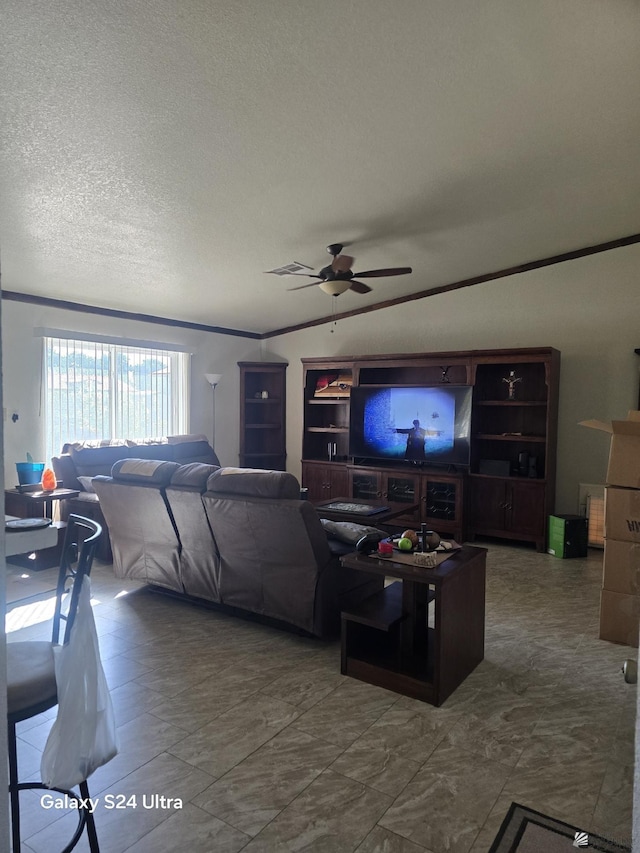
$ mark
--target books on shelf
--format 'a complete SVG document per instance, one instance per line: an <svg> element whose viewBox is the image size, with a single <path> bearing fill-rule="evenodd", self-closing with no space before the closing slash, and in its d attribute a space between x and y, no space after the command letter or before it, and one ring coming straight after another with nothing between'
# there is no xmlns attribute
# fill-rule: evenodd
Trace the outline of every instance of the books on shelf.
<svg viewBox="0 0 640 853"><path fill-rule="evenodd" d="M336 372L323 374L317 378L314 394L314 398L323 397L349 397L352 384L352 378L351 374Z"/></svg>

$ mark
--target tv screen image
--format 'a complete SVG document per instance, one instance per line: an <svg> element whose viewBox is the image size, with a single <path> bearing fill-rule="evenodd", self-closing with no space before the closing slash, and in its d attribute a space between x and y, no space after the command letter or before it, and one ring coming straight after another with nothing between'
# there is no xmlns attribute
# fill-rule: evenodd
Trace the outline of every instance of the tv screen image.
<svg viewBox="0 0 640 853"><path fill-rule="evenodd" d="M472 388L468 386L451 386L392 387L374 388L365 386L353 388L351 394L350 437L350 456L428 464L468 465Z"/></svg>

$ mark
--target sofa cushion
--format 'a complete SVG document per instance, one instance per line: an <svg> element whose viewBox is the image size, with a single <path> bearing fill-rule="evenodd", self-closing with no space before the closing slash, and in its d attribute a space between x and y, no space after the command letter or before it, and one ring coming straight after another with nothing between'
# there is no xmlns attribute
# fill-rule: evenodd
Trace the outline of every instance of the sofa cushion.
<svg viewBox="0 0 640 853"><path fill-rule="evenodd" d="M92 492L88 492L82 491L73 500L77 502L81 502L85 504L90 503L99 503L99 499L94 489Z"/></svg>
<svg viewBox="0 0 640 853"><path fill-rule="evenodd" d="M137 458L173 461L173 448L166 444L157 444L137 445L133 447L128 447L124 445L115 445L97 448L84 448L77 449L72 447L69 452L75 466L77 476L93 476L99 474L110 474L112 467L116 462L125 458Z"/></svg>
<svg viewBox="0 0 640 853"><path fill-rule="evenodd" d="M354 545L365 535L370 534L374 536L379 535L380 539L387 537L387 533L374 527L348 522L338 522L325 519L320 519L322 525L326 534L330 537L349 544Z"/></svg>
<svg viewBox="0 0 640 853"><path fill-rule="evenodd" d="M192 442L208 441L206 435L202 434L183 434L177 435L167 436L167 443L175 445L178 444L182 444Z"/></svg>
<svg viewBox="0 0 640 853"><path fill-rule="evenodd" d="M140 580L179 592L185 591L180 576L179 541L165 495L165 487L172 474L178 466L173 462L135 459L125 459L115 464L113 477L96 476L94 483L100 507L108 526L113 555L115 577L127 577Z"/></svg>
<svg viewBox="0 0 640 853"><path fill-rule="evenodd" d="M68 442L63 445L61 453L69 453L73 450L94 449L98 448L119 446L122 447L126 446L126 439L91 439L87 440L74 442Z"/></svg>
<svg viewBox="0 0 640 853"><path fill-rule="evenodd" d="M207 491L215 495L243 495L255 498L261 498L299 500L300 496L300 488L298 480L291 473L258 469L225 467L217 470L210 476L207 482Z"/></svg>
<svg viewBox="0 0 640 853"><path fill-rule="evenodd" d="M202 491L206 489L208 479L211 475L219 466L196 462L182 465L175 471L171 478L171 487L186 488Z"/></svg>
<svg viewBox="0 0 640 853"><path fill-rule="evenodd" d="M213 465L219 467L219 460L213 449L206 439L206 437L200 440L179 442L174 444L170 443L169 446L170 456L167 457L181 464L198 463L203 463Z"/></svg>
<svg viewBox="0 0 640 853"><path fill-rule="evenodd" d="M158 459L186 464L198 462L219 466L219 459L203 434L191 434L138 440L118 439L89 440L64 444L61 455L52 459L52 464L58 480L63 482L66 488L80 489L79 476L92 477L98 475L110 475L112 467L118 460L126 458Z"/></svg>
<svg viewBox="0 0 640 853"><path fill-rule="evenodd" d="M111 473L112 479L124 482L161 486L167 484L179 467L176 462L134 458L121 459L114 464Z"/></svg>
<svg viewBox="0 0 640 853"><path fill-rule="evenodd" d="M78 476L78 481L81 486L83 491L89 493L96 493L92 483L92 476Z"/></svg>
<svg viewBox="0 0 640 853"><path fill-rule="evenodd" d="M151 444L147 445L136 445L131 447L127 454L127 458L132 458L156 460L173 461L173 449L167 444Z"/></svg>
<svg viewBox="0 0 640 853"><path fill-rule="evenodd" d="M150 438L130 439L124 439L125 446L133 448L152 445L155 446L168 444L168 439L165 437L154 437Z"/></svg>
<svg viewBox="0 0 640 853"><path fill-rule="evenodd" d="M186 594L214 602L220 603L220 560L207 518L202 498L209 476L217 469L213 466L201 463L192 463L187 465L181 465L173 475L165 490L166 499L172 514L180 543L180 564L181 578Z"/></svg>
<svg viewBox="0 0 640 853"><path fill-rule="evenodd" d="M76 476L87 476L91 477L98 474L109 475L114 463L126 456L130 455L130 451L123 445L90 448L92 447L83 447L77 448L72 446L68 451L75 468Z"/></svg>

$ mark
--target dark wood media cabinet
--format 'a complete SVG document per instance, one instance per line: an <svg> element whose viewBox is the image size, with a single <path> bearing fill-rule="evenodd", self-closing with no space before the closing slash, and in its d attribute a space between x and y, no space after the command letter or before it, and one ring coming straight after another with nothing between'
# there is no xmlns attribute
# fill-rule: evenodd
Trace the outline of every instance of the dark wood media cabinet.
<svg viewBox="0 0 640 853"><path fill-rule="evenodd" d="M368 501L387 501L391 504L406 504L408 512L394 519L394 528L419 525L423 520L433 529L459 541L463 538L463 502L465 473L454 473L398 466L391 468L358 465L347 463L328 465L306 459L303 463L303 485L309 489L309 500L317 502L345 495L355 500ZM341 482L344 486L343 490L338 489Z"/></svg>
<svg viewBox="0 0 640 853"><path fill-rule="evenodd" d="M344 495L359 500L387 500L421 508L397 519L398 526L424 523L441 534L462 541L482 535L532 543L542 552L546 549L547 517L554 512L560 352L552 348L525 348L302 359L304 378L304 411L302 481L313 503ZM350 409L349 386L395 387L439 385L472 385L472 411L469 466L451 468L389 463L356 459L350 456Z"/></svg>
<svg viewBox="0 0 640 853"><path fill-rule="evenodd" d="M467 545L433 569L398 563L388 559L355 553L342 557L343 564L351 568L374 572L400 579L351 610L342 613L341 656L341 673L439 707L484 658L486 550Z"/></svg>

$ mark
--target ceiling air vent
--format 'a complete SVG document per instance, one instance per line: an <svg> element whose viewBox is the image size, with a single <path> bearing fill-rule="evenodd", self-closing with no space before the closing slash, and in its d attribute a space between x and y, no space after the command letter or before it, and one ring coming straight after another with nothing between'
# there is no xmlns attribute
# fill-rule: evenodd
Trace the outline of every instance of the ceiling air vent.
<svg viewBox="0 0 640 853"><path fill-rule="evenodd" d="M265 272L282 276L301 274L305 274L313 268L294 261L294 262Z"/></svg>

